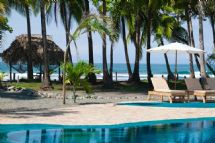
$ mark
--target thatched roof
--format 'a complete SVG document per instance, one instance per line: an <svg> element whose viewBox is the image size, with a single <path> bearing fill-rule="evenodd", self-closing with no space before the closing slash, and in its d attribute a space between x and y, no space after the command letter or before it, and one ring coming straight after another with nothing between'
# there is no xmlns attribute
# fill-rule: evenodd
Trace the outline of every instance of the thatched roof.
<svg viewBox="0 0 215 143"><path fill-rule="evenodd" d="M28 36L26 35L19 35L21 36L17 36L15 40L11 43L10 47L3 52L2 57L3 61L7 63L16 64L21 62L22 63L26 63L29 55L28 54ZM53 42L51 37L49 36L47 36L48 55L50 65L56 65L60 64L63 60L63 56L64 52L60 47ZM43 63L43 45L42 36L40 35L32 35L32 57L33 65L35 66L39 65Z"/></svg>

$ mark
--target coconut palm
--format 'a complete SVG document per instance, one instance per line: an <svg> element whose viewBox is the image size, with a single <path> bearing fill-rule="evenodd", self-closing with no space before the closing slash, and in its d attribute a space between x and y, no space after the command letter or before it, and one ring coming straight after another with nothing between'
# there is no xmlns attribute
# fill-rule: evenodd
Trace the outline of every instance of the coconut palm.
<svg viewBox="0 0 215 143"><path fill-rule="evenodd" d="M89 59L89 64L93 66L94 66L94 61L93 48L93 44L92 33L90 28L90 26L87 30L88 43ZM87 16L90 14L90 9L88 8L90 8L89 4L89 0L84 0L84 15ZM88 77L90 82L93 83L97 82L96 81L96 75L94 73L90 73Z"/></svg>
<svg viewBox="0 0 215 143"><path fill-rule="evenodd" d="M204 15L203 2L204 1L200 0L198 2L198 6L199 22L199 48L202 50L204 50L204 39L203 35L204 37L203 32L203 21ZM201 71L200 69L201 76L202 78L206 78L205 62L205 59L204 54L200 54L200 59Z"/></svg>
<svg viewBox="0 0 215 143"><path fill-rule="evenodd" d="M107 39L106 39L107 37L105 33L103 33L102 38L102 62L103 68L102 66L103 72L103 83L105 88L112 88L113 86L112 73L109 72L112 70L108 70L107 57ZM101 15L104 17L106 16L110 6L111 2L112 1L104 0L100 0L102 1L97 0L93 0L93 4L97 7L100 14ZM111 50L113 47L113 42L111 45ZM105 23L106 23L106 21L102 21Z"/></svg>
<svg viewBox="0 0 215 143"><path fill-rule="evenodd" d="M50 3L50 1L48 0L40 0L40 5L41 21L41 27L42 33L43 45L43 49L44 53L43 51L44 66L43 71L44 71L42 84L42 89L44 90L48 90L52 88L51 85L50 79L49 76L49 63L48 58L47 45L46 24L46 9Z"/></svg>
<svg viewBox="0 0 215 143"><path fill-rule="evenodd" d="M145 16L145 20L146 22L144 28L145 26L146 35L145 33L146 43L146 48L149 49L151 48L151 40L152 28L153 30L152 24L156 21L158 16L162 13L169 9L172 5L173 1L165 0L148 0L145 4L143 8L144 10ZM146 54L147 72L147 78L149 83L151 83L152 72L151 70L150 57L150 53L148 53Z"/></svg>
<svg viewBox="0 0 215 143"><path fill-rule="evenodd" d="M65 0L59 0L54 3L54 12L56 25L58 23L58 19L57 17L59 13L60 17L60 18L63 24L65 30L66 40L66 45L68 45L69 41L70 32L72 25L72 21L75 20L78 22L80 21L82 14L82 9L83 5L82 1L74 0L75 1ZM69 49L69 58L71 62L72 63L73 63L72 58L72 56L70 48Z"/></svg>
<svg viewBox="0 0 215 143"><path fill-rule="evenodd" d="M89 28L92 30L90 31L95 31L99 33L101 36L101 38L104 34L105 33L110 37L112 38L110 39L116 39L114 38L118 36L116 36L115 29L113 29L113 23L111 19L107 17L103 16L89 15L87 17L83 18L79 25L74 32L70 37L70 41L69 44L73 41L75 42L75 41L80 35L82 30L85 29ZM65 100L66 90L65 91L66 83L66 79L65 72L63 72L63 98L64 96L63 104L65 104ZM67 61L68 52L69 46L70 45L67 45L64 56L64 65L65 65L66 65ZM64 66L64 69L62 70L66 71L65 66Z"/></svg>
<svg viewBox="0 0 215 143"><path fill-rule="evenodd" d="M125 0L120 0L122 1L113 1L112 4L111 15L113 15L115 20L116 26L117 24L120 32L121 30L122 39L124 47L125 58L127 67L127 70L129 77L128 81L129 80L130 81L132 76L132 72L130 62L128 51L127 39L126 36L127 36L126 31L126 16L130 15L128 10L130 6L129 1Z"/></svg>
<svg viewBox="0 0 215 143"><path fill-rule="evenodd" d="M32 10L34 10L36 3L36 1L32 0L10 0L9 2L11 7L15 9L17 11L22 15L26 17L27 26L28 42L28 47L27 64L27 71L28 79L32 80L33 78L33 71L32 58L31 54L32 55L31 37L31 24L30 15Z"/></svg>

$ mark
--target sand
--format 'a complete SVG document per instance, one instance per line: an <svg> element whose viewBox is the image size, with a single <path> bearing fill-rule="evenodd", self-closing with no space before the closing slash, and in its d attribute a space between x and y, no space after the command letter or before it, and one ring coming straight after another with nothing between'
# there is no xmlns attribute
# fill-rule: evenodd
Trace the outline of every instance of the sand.
<svg viewBox="0 0 215 143"><path fill-rule="evenodd" d="M146 95L138 93L127 93L127 94L115 92L108 92L106 93L98 92L97 95L105 96L110 97L120 97L119 99L113 98L109 100L106 100L100 103L99 100L86 101L85 104L82 100L81 104L73 104L70 100L67 105L62 105L61 99L38 98L40 99L22 99L12 98L0 97L0 124L31 124L35 123L40 124L49 124L72 125L109 125L134 122L152 121L156 120L177 119L192 118L211 117L215 117L215 108L176 108L154 107L129 106L123 105L116 105L116 102L126 101L127 97L135 97L132 101L145 102ZM133 99L128 99L130 103Z"/></svg>

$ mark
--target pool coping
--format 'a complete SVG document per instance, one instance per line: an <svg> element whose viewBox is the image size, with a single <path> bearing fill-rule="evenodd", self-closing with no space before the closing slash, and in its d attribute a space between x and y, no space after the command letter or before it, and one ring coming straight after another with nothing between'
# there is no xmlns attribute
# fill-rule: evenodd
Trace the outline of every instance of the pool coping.
<svg viewBox="0 0 215 143"><path fill-rule="evenodd" d="M131 127L144 126L150 126L162 124L170 124L185 123L203 121L215 121L215 117L204 117L200 118L194 118L176 119L159 120L145 121L135 122L125 123L106 125L72 125L54 124L15 124L0 124L0 131L2 132L13 131L32 130L48 129L87 129L92 128L90 129L102 128L106 128L110 129L119 128Z"/></svg>

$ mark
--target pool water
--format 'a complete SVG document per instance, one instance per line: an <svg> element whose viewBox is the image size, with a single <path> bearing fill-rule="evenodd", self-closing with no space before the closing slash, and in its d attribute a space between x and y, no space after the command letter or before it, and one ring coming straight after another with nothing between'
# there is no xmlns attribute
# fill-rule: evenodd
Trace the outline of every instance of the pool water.
<svg viewBox="0 0 215 143"><path fill-rule="evenodd" d="M179 102L181 103L177 103L161 102L127 102L127 103L125 102L123 103L118 103L118 105L122 105L135 106L139 106L154 107L161 107L176 108L215 108L215 103L213 102L206 103L198 102L193 102L183 103Z"/></svg>
<svg viewBox="0 0 215 143"><path fill-rule="evenodd" d="M0 143L215 143L215 119L211 120L186 121L176 123L172 122L171 123L161 122L155 122L152 124L148 125L140 123L128 124L112 126L75 126L77 127L69 126L35 125L0 125Z"/></svg>

